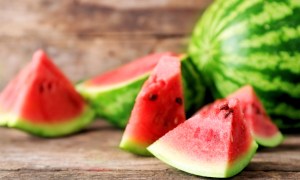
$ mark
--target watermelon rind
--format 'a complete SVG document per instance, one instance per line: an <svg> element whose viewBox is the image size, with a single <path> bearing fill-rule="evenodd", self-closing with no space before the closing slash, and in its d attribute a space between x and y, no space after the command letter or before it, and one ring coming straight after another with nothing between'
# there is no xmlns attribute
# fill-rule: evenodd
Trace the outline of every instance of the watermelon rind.
<svg viewBox="0 0 300 180"><path fill-rule="evenodd" d="M44 124L40 123L30 123L30 121L11 113L0 113L0 126L5 126L22 130L37 136L46 137L50 138L51 137L58 137L68 135L72 133L80 131L83 127L85 127L92 122L94 117L95 113L89 106L85 106L83 109L82 113L80 114L76 117L57 123L50 124L48 123Z"/></svg>
<svg viewBox="0 0 300 180"><path fill-rule="evenodd" d="M258 144L262 145L266 147L275 147L282 143L284 139L284 138L281 132L279 132L277 133L271 137L264 137L256 135L254 135L254 138Z"/></svg>
<svg viewBox="0 0 300 180"><path fill-rule="evenodd" d="M154 143L147 148L153 155L159 159L167 164L185 172L195 175L207 177L224 178L232 177L242 171L248 164L254 155L258 147L257 143L253 140L247 152L243 154L236 160L232 164L215 162L208 163L195 161L195 159L187 154L182 153L178 150L170 146L166 143L160 141L160 139Z"/></svg>
<svg viewBox="0 0 300 180"><path fill-rule="evenodd" d="M184 102L186 114L187 117L189 117L195 113L200 107L204 105L205 101L206 91L206 86L205 88L203 77L200 72L198 72L193 63L191 58L190 57L186 55L182 57L181 62L181 69L183 88L184 98Z"/></svg>
<svg viewBox="0 0 300 180"><path fill-rule="evenodd" d="M128 138L124 137L123 137L121 142L119 146L122 149L126 151L130 150L130 152L137 155L146 156L154 156L147 150L148 144L143 145L142 142L138 141L134 141L134 140L127 137Z"/></svg>
<svg viewBox="0 0 300 180"><path fill-rule="evenodd" d="M99 117L104 118L117 127L121 128L125 127L127 123L137 95L143 84L146 80L150 73L131 80L118 84L114 86L104 87L89 87L82 83L76 86L77 91L87 100L94 109Z"/></svg>
<svg viewBox="0 0 300 180"><path fill-rule="evenodd" d="M134 105L136 97L141 89L143 84L147 79L151 72L148 72L138 77L115 85L96 87L98 86L91 86L86 82L81 83L76 86L76 90L86 99L96 112L99 117L103 118L111 123L117 127L121 128L125 128L130 116L131 111ZM185 109L189 116L204 104L205 89L202 78L193 66L192 61L189 57L183 56L181 59L182 75L182 79L184 91L184 99Z"/></svg>

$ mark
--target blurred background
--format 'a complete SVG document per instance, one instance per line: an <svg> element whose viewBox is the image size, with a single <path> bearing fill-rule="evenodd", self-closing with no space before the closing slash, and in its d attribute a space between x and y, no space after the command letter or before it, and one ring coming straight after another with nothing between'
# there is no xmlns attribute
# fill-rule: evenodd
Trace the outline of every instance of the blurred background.
<svg viewBox="0 0 300 180"><path fill-rule="evenodd" d="M136 58L152 52L170 51L181 52L185 51L188 38L197 19L213 0L63 0L59 1L47 0L0 0L0 22L1 26L0 31L0 89L30 60L34 51L40 48L44 49L53 60L67 75L74 82L90 77L119 66Z"/></svg>

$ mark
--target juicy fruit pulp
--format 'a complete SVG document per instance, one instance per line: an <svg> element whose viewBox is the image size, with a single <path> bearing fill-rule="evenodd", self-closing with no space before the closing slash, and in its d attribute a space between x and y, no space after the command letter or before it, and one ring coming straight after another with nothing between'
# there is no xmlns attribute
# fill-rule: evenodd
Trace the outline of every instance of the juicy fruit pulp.
<svg viewBox="0 0 300 180"><path fill-rule="evenodd" d="M48 136L48 137L64 135L77 131L92 121L94 113L85 103L79 94L75 90L71 83L48 58L43 51L39 50L34 54L32 62L25 67L7 86L0 95L0 124L6 126L18 128L40 136Z"/></svg>
<svg viewBox="0 0 300 180"><path fill-rule="evenodd" d="M177 57L163 56L148 79L143 86L137 98L128 124L123 135L120 145L122 149L141 155L151 155L146 148L159 138L185 120L185 116L183 100L183 94L180 69L180 61Z"/></svg>
<svg viewBox="0 0 300 180"><path fill-rule="evenodd" d="M245 116L245 118L257 143L264 146L273 147L278 145L282 142L283 138L282 134L281 133L276 126L271 120L257 96L252 86L248 85L241 88L232 94L227 97L230 98L236 98L240 100L240 103Z"/></svg>
<svg viewBox="0 0 300 180"><path fill-rule="evenodd" d="M85 82L88 85L92 87L93 86L97 87L102 86L108 86L128 81L133 79L142 75L146 72L150 72L156 65L159 59L164 56L176 56L174 53L170 52L166 52L164 53L160 53L154 54L147 56L141 58L129 63L114 70L110 71L107 72L99 76ZM138 67L140 68L135 68Z"/></svg>
<svg viewBox="0 0 300 180"><path fill-rule="evenodd" d="M242 114L239 103L237 99L232 99L228 100L222 100L215 102L207 112L201 115L197 114L165 135L148 147L148 150L155 156L164 162L183 171L197 175L211 177L230 177L235 175L241 171L250 161L255 152L258 147L251 135L250 130L247 125Z"/></svg>
<svg viewBox="0 0 300 180"><path fill-rule="evenodd" d="M276 1L270 0L254 0L248 1L226 0L218 0L213 3L203 15L196 26L190 42L189 52L196 66L206 79L208 86L216 98L224 98L241 87L247 84L251 84L255 89L268 113L279 128L300 128L300 108L299 104L300 96L300 90L299 86L300 82L299 74L300 64L299 62L300 46L299 22L300 15L299 10L300 6L299 1L291 0Z"/></svg>

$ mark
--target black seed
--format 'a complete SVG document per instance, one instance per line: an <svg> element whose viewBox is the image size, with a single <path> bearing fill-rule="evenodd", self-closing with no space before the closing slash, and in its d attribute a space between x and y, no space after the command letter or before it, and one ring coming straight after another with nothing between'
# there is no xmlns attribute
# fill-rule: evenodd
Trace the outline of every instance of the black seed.
<svg viewBox="0 0 300 180"><path fill-rule="evenodd" d="M179 97L178 96L175 100L177 104L178 103L179 105L183 105L181 104L183 103L181 98Z"/></svg>
<svg viewBox="0 0 300 180"><path fill-rule="evenodd" d="M256 112L257 114L261 114L261 111L257 108L256 107Z"/></svg>
<svg viewBox="0 0 300 180"><path fill-rule="evenodd" d="M221 110L228 110L229 108L228 104L225 104L221 106L220 109Z"/></svg>
<svg viewBox="0 0 300 180"><path fill-rule="evenodd" d="M52 83L50 83L52 82L48 83L48 89L51 90L52 88Z"/></svg>
<svg viewBox="0 0 300 180"><path fill-rule="evenodd" d="M168 121L164 121L163 125L164 127L168 127Z"/></svg>
<svg viewBox="0 0 300 180"><path fill-rule="evenodd" d="M227 118L232 112L233 114L233 109L229 109L231 110L228 110L225 114L224 118Z"/></svg>
<svg viewBox="0 0 300 180"><path fill-rule="evenodd" d="M158 97L158 95L156 94L150 94L149 97L150 102L151 101L155 101Z"/></svg>
<svg viewBox="0 0 300 180"><path fill-rule="evenodd" d="M258 107L254 104L252 104L252 106L255 110L257 115L258 114L262 114L262 113Z"/></svg>
<svg viewBox="0 0 300 180"><path fill-rule="evenodd" d="M42 84L39 86L39 92L42 93L44 92L44 88Z"/></svg>

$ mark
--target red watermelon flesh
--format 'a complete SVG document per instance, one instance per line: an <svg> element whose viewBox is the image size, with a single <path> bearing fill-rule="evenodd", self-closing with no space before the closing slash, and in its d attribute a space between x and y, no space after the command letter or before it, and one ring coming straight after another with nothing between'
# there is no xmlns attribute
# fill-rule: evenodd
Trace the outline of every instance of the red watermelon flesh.
<svg viewBox="0 0 300 180"><path fill-rule="evenodd" d="M76 127L75 120L78 121L78 126L83 125L82 123L91 120L93 115L92 112L85 103L81 96L77 93L71 83L55 65L51 62L43 51L39 50L34 54L33 59L7 86L0 95L0 122L2 117L2 123L7 121L7 125L12 124L9 126L25 126L23 127L18 127L30 131L36 124L40 128L45 128L53 136L55 136L55 130L52 131L48 128L53 125L64 124L70 133L71 127L67 127L67 122L74 120L72 126ZM80 116L86 113L89 118L85 117L81 117L84 121L80 122ZM59 134L66 132L61 128ZM36 132L41 132L44 130L33 130ZM19 122L14 118L12 120L12 115L17 118ZM41 134L47 136L47 134Z"/></svg>
<svg viewBox="0 0 300 180"><path fill-rule="evenodd" d="M150 153L145 149L152 143L179 124L185 121L185 115L183 101L183 89L181 79L180 61L178 58L169 56L163 56L148 79L144 84L137 98L128 124L125 130L120 146L121 148L134 153L142 155L150 155Z"/></svg>
<svg viewBox="0 0 300 180"><path fill-rule="evenodd" d="M189 173L202 176L213 177L230 177L240 172L250 161L257 148L257 145L251 135L250 130L245 121L237 99L232 99L228 100L219 100L212 104L205 114L201 115L197 114L162 137L157 141L147 148L148 150L159 159L172 166Z"/></svg>
<svg viewBox="0 0 300 180"><path fill-rule="evenodd" d="M245 115L245 119L246 119L251 129L253 135L256 140L260 145L272 147L279 145L282 141L283 137L281 133L277 127L272 121L270 117L267 114L265 109L256 94L252 86L248 85L246 85L235 92L228 96L228 98L236 98L240 100L241 104L241 106Z"/></svg>
<svg viewBox="0 0 300 180"><path fill-rule="evenodd" d="M210 111L213 106L213 103L209 103L211 104L208 104L203 107L194 114L194 116L197 115L201 115L199 116L204 117L208 115L209 115Z"/></svg>
<svg viewBox="0 0 300 180"><path fill-rule="evenodd" d="M158 62L160 58L166 55L171 56L176 56L174 53L170 52L166 52L162 53L159 53L148 55L144 57L135 60L125 65L111 71L109 71L97 77L86 82L86 84L90 85L91 86L98 86L96 87L103 86L107 86L127 81L137 77L151 71L155 67ZM135 68L138 67L140 68Z"/></svg>

